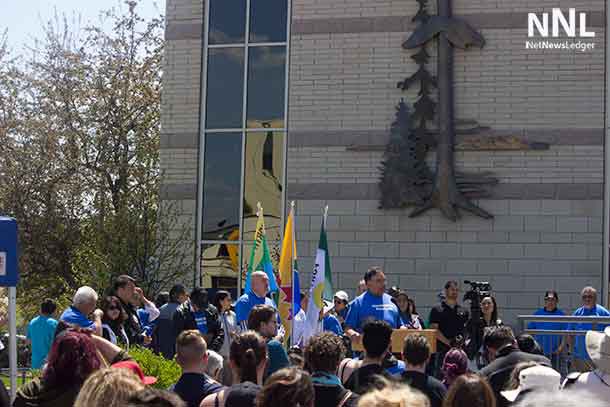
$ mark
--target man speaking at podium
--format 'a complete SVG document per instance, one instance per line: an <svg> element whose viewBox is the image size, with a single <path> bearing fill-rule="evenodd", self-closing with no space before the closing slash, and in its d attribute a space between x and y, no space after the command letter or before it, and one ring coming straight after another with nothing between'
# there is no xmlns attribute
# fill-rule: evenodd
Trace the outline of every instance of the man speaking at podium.
<svg viewBox="0 0 610 407"><path fill-rule="evenodd" d="M385 321L394 329L398 329L404 326L397 306L392 301L391 296L385 293L385 285L386 279L381 267L373 266L365 273L364 278L367 290L362 294L353 300L349 308L345 321L345 333L352 338L359 336L362 331L362 326L369 320L381 320Z"/></svg>

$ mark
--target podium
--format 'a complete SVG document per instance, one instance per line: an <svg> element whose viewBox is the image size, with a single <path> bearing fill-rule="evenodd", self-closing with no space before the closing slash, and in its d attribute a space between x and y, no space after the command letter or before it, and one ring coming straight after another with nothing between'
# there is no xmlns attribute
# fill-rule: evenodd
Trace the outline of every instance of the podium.
<svg viewBox="0 0 610 407"><path fill-rule="evenodd" d="M426 337L430 345L431 353L436 353L436 329L426 329L422 330L406 329L394 329L391 338L391 353L402 353L405 337L412 334L418 334ZM363 351L364 349L362 345L362 335L352 338L352 350L357 351Z"/></svg>

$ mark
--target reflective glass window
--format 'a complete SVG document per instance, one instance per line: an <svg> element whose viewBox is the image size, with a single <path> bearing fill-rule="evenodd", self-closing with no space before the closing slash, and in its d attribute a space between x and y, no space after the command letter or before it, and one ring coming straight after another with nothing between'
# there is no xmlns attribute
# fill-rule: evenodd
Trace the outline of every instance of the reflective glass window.
<svg viewBox="0 0 610 407"><path fill-rule="evenodd" d="M244 48L223 48L221 49L209 49L207 83L206 112L206 128L210 129L231 128L241 128L243 115L243 100Z"/></svg>
<svg viewBox="0 0 610 407"><path fill-rule="evenodd" d="M246 5L246 0L210 0L209 39L209 44L241 43L245 41Z"/></svg>
<svg viewBox="0 0 610 407"><path fill-rule="evenodd" d="M205 146L203 198L203 232L202 239L207 240L239 240L241 169L241 159L242 137L241 133L208 133L205 137Z"/></svg>
<svg viewBox="0 0 610 407"><path fill-rule="evenodd" d="M250 0L250 31L249 42L253 43L268 42L286 42L287 8L287 0Z"/></svg>
<svg viewBox="0 0 610 407"><path fill-rule="evenodd" d="M284 127L285 75L286 49L282 46L275 47L253 47L249 49L249 55L247 109L247 124L248 128L268 127L279 128Z"/></svg>
<svg viewBox="0 0 610 407"><path fill-rule="evenodd" d="M218 244L203 244L201 252L201 264L200 262L202 280L200 283L202 287L216 291L221 289L230 291L234 299L237 294L237 287L239 264L239 244L232 244L220 243ZM213 298L213 295L210 291L210 297Z"/></svg>
<svg viewBox="0 0 610 407"><path fill-rule="evenodd" d="M249 238L248 231L254 232L256 224L256 213L257 203L260 202L264 210L266 230L269 237L274 233L280 233L280 226L282 206L283 177L284 163L283 159L284 151L284 133L271 131L265 132L247 132L246 139L244 173L244 239Z"/></svg>

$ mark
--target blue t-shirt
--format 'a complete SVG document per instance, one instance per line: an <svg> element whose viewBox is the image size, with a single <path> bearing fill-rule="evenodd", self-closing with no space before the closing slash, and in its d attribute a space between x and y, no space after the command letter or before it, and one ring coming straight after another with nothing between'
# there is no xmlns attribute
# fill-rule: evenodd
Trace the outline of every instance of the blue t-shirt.
<svg viewBox="0 0 610 407"><path fill-rule="evenodd" d="M351 304L345 321L345 325L359 332L362 332L362 326L369 320L383 320L389 323L393 329L398 329L403 325L398 308L392 301L390 295L384 293L382 296L375 296L367 291L363 294L353 300Z"/></svg>
<svg viewBox="0 0 610 407"><path fill-rule="evenodd" d="M538 334L533 336L542 347L545 355L549 356L558 349L563 337L559 335ZM559 322L537 322L536 321L528 323L528 329L564 330L568 329L568 324ZM534 313L534 315L549 316L562 316L566 314L563 311L557 308L552 311L546 311L545 308L541 308Z"/></svg>
<svg viewBox="0 0 610 407"><path fill-rule="evenodd" d="M63 312L60 318L60 320L70 324L76 325L83 328L91 329L95 329L95 323L87 318L85 315L76 308L71 306Z"/></svg>
<svg viewBox="0 0 610 407"><path fill-rule="evenodd" d="M147 336L152 336L152 333L157 320L153 321L149 321L150 315L148 311L143 308L138 308L137 311L138 317L140 320L141 325L144 331Z"/></svg>
<svg viewBox="0 0 610 407"><path fill-rule="evenodd" d="M266 377L271 375L278 370L285 367L288 367L290 364L287 353L282 344L274 339L267 342L267 350L269 359L267 368Z"/></svg>
<svg viewBox="0 0 610 407"><path fill-rule="evenodd" d="M593 308L589 309L582 307L578 308L573 314L575 316L610 316L610 312L601 305L597 305ZM585 338L582 334L576 337L573 355L577 358L582 359L590 359L585 347ZM592 323L569 323L569 330L583 330L585 331L592 330ZM603 324L597 324L597 331L603 331L607 325Z"/></svg>
<svg viewBox="0 0 610 407"><path fill-rule="evenodd" d="M57 320L46 316L40 315L31 320L27 328L27 337L31 342L32 353L31 358L32 369L40 369L43 365L53 342L56 328L58 324Z"/></svg>
<svg viewBox="0 0 610 407"><path fill-rule="evenodd" d="M259 297L251 291L246 293L239 297L235 304L236 319L237 323L243 330L247 330L247 321L250 311L254 306L263 304L272 306L275 310L276 308L275 303L270 298L266 297Z"/></svg>
<svg viewBox="0 0 610 407"><path fill-rule="evenodd" d="M406 366L405 362L401 360L397 360L396 364L385 369L387 373L393 376L402 375L406 370Z"/></svg>
<svg viewBox="0 0 610 407"><path fill-rule="evenodd" d="M193 311L193 314L197 327L201 334L207 334L208 332L207 319L205 316L204 312L200 311Z"/></svg>
<svg viewBox="0 0 610 407"><path fill-rule="evenodd" d="M332 332L339 336L343 335L343 330L339 321L334 315L330 314L327 314L323 319L323 330Z"/></svg>

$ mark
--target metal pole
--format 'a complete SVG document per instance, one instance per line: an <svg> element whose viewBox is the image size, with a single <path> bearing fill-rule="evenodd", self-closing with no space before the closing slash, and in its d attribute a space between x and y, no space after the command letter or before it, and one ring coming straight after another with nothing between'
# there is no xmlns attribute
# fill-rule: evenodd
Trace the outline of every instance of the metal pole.
<svg viewBox="0 0 610 407"><path fill-rule="evenodd" d="M605 82L604 90L605 94L604 125L604 210L603 219L604 229L602 273L602 299L606 306L610 306L610 293L607 292L610 288L610 223L610 150L608 128L610 125L610 92L608 92L608 84L610 84L610 71L609 67L610 61L610 45L608 29L610 26L610 15L608 12L608 2L604 2L606 11L605 49L606 65L604 82Z"/></svg>
<svg viewBox="0 0 610 407"><path fill-rule="evenodd" d="M8 287L9 297L9 355L10 377L10 391L11 401L15 400L17 388L17 354L16 331L16 287Z"/></svg>

